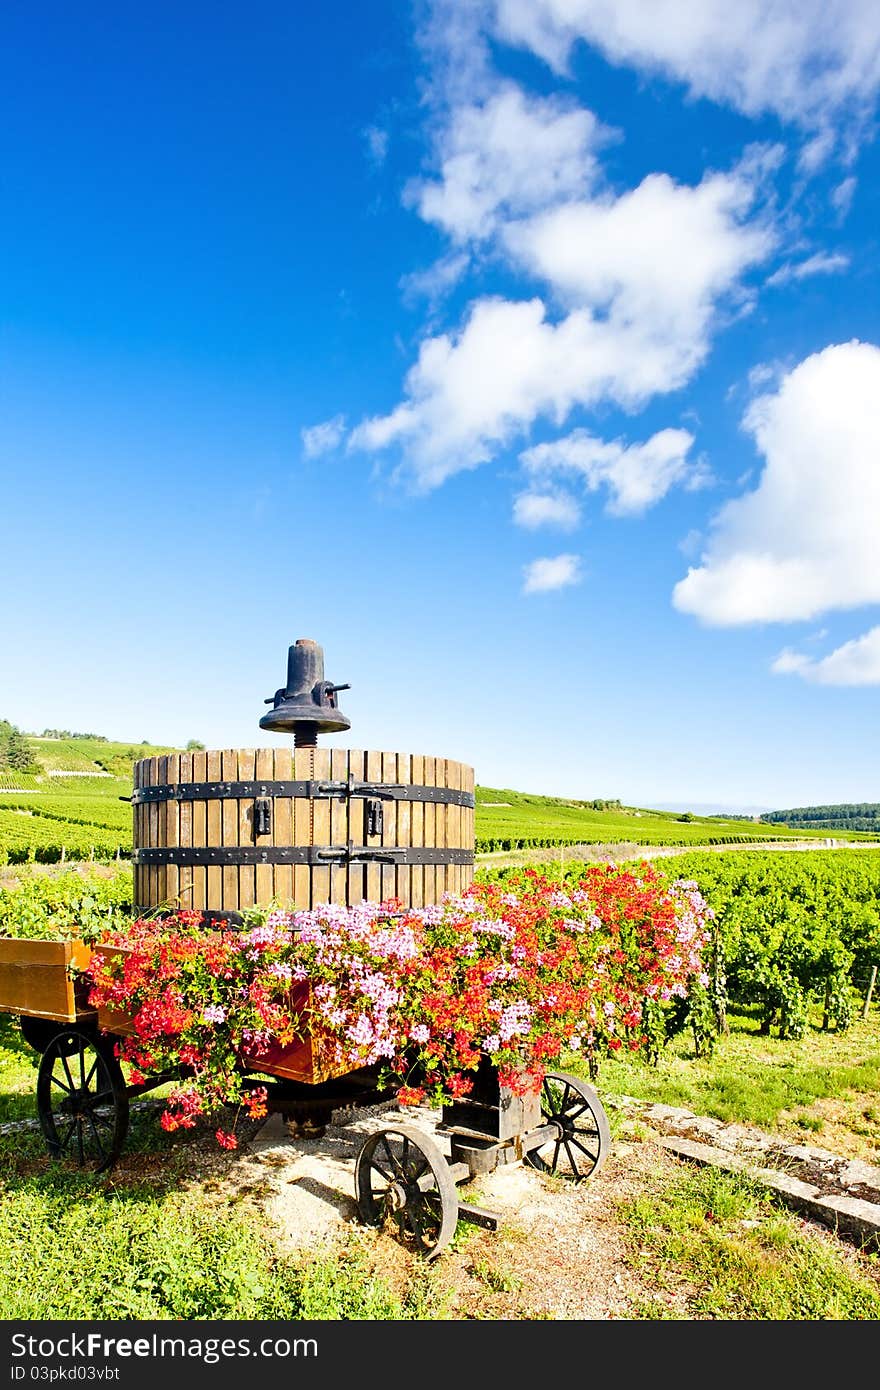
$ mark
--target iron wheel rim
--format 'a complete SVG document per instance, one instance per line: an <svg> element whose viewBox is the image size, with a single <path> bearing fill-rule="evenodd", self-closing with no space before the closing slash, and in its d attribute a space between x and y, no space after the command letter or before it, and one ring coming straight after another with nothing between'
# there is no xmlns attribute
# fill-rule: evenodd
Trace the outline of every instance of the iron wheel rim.
<svg viewBox="0 0 880 1390"><path fill-rule="evenodd" d="M381 1227L393 1221L400 1241L425 1259L432 1260L445 1248L455 1231L458 1211L457 1192L445 1158L434 1142L413 1128L403 1126L377 1131L366 1140L358 1155L355 1178L358 1214L364 1224Z"/></svg>
<svg viewBox="0 0 880 1390"><path fill-rule="evenodd" d="M562 1073L548 1073L544 1078L541 1091L542 1123L557 1125L557 1136L526 1155L528 1163L537 1170L549 1174L562 1176L575 1183L579 1183L594 1175L604 1164L610 1145L610 1130L606 1113L594 1088L576 1076Z"/></svg>
<svg viewBox="0 0 880 1390"><path fill-rule="evenodd" d="M80 1168L98 1174L109 1168L119 1156L128 1126L128 1096L121 1068L109 1048L98 1039L81 1031L72 1029L59 1032L44 1050L39 1067L37 1085L37 1107L40 1124L50 1156L57 1161L70 1161Z"/></svg>

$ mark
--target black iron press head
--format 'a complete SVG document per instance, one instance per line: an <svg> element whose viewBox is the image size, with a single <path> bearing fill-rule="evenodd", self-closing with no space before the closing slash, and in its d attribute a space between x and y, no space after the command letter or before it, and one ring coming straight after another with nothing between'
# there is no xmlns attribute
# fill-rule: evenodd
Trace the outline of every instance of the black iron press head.
<svg viewBox="0 0 880 1390"><path fill-rule="evenodd" d="M324 658L322 646L309 639L299 639L289 648L287 683L265 702L274 706L258 721L261 729L293 734L296 747L315 747L318 733L332 733L350 728L350 722L338 707L336 697L337 691L351 688L348 684L336 685L324 680Z"/></svg>

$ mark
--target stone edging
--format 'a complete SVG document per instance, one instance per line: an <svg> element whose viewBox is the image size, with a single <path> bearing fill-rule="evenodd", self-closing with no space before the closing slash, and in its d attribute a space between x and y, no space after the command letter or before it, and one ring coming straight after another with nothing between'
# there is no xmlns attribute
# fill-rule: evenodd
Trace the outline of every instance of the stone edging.
<svg viewBox="0 0 880 1390"><path fill-rule="evenodd" d="M815 1146L790 1144L752 1127L699 1116L686 1109L645 1102L622 1096L606 1099L609 1106L637 1116L661 1135L660 1144L667 1152L685 1160L743 1174L769 1188L784 1204L806 1213L862 1245L880 1250L880 1168Z"/></svg>

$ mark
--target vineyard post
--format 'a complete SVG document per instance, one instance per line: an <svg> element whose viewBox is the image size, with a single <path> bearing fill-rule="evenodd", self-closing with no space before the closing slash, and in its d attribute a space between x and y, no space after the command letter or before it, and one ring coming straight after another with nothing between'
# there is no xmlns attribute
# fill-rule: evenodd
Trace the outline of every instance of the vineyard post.
<svg viewBox="0 0 880 1390"><path fill-rule="evenodd" d="M64 845L62 845L60 855L60 862L64 863L66 859L66 849Z"/></svg>
<svg viewBox="0 0 880 1390"><path fill-rule="evenodd" d="M869 1011L877 975L877 966L873 965L862 1014L863 1021L868 1020Z"/></svg>

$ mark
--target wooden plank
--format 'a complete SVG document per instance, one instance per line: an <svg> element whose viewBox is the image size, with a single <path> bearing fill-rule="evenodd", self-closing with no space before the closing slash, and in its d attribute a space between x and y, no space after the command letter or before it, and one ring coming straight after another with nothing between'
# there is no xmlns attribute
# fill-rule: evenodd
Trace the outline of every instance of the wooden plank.
<svg viewBox="0 0 880 1390"><path fill-rule="evenodd" d="M379 845L380 841L374 837L368 837L366 831L366 800L362 797L353 797L349 804L349 837L356 846ZM349 866L347 903L357 905L367 897L367 866L362 863ZM357 781L366 781L366 756L364 750L348 750L348 767L350 775Z"/></svg>
<svg viewBox="0 0 880 1390"><path fill-rule="evenodd" d="M76 987L68 972L71 963L80 969L88 967L92 951L80 941L32 941L0 938L0 1010L69 1022L75 1021L78 1013L84 1012L84 991ZM81 1006L77 1006L77 993L81 998Z"/></svg>
<svg viewBox="0 0 880 1390"><path fill-rule="evenodd" d="M258 906L267 906L275 897L273 865L257 865L255 875L255 900ZM274 772L274 751L270 748L255 750L255 781L272 781ZM274 842L275 810L278 802L270 802L271 810L271 830L266 834L258 835L254 826L254 844L259 847L271 846ZM288 800L288 818L289 816L289 798Z"/></svg>
<svg viewBox="0 0 880 1390"><path fill-rule="evenodd" d="M461 848L461 807L449 804L447 808L447 843L450 848ZM447 760L447 787L457 790L461 790L461 764L453 760ZM457 893L461 891L462 877L462 869L460 865L450 865L448 879L451 891Z"/></svg>
<svg viewBox="0 0 880 1390"><path fill-rule="evenodd" d="M208 844L207 803L204 799L191 803L191 828L189 844L196 847L204 847ZM191 906L194 910L203 911L207 906L207 869L203 865L190 870L192 878ZM192 756L192 781L203 783L208 780L208 754L204 751L196 751Z"/></svg>
<svg viewBox="0 0 880 1390"><path fill-rule="evenodd" d="M170 799L163 804L164 816L164 844L170 848L179 845L179 804L175 799ZM166 869L164 891L165 902L170 909L175 910L180 906L180 873L178 865L167 865ZM165 784L176 785L179 781L179 755L175 754L166 756L162 773Z"/></svg>
<svg viewBox="0 0 880 1390"><path fill-rule="evenodd" d="M161 864L156 867L155 878L155 886L152 901L152 906L161 910L165 908L166 904L165 884L166 880L166 866ZM159 847L164 847L165 829L165 803L159 802L155 808L155 835L152 842ZM153 784L163 785L167 759L165 755L161 755L152 760L154 765Z"/></svg>
<svg viewBox="0 0 880 1390"><path fill-rule="evenodd" d="M410 808L410 839L413 847L421 847L425 844L424 833L425 820L424 815L425 806L423 802L413 802ZM419 908L424 905L424 878L425 872L423 866L412 866L410 878L410 907ZM411 777L413 785L424 785L424 755L411 755Z"/></svg>
<svg viewBox="0 0 880 1390"><path fill-rule="evenodd" d="M473 853L475 845L475 813L473 807L462 810L462 844L465 849ZM475 789L475 777L473 767L463 764L462 789L473 796ZM463 887L469 887L474 881L475 866L471 864L463 870Z"/></svg>
<svg viewBox="0 0 880 1390"><path fill-rule="evenodd" d="M397 804L397 846L409 849L412 842L411 833L412 802L400 800ZM409 908L412 902L411 885L411 877L412 871L410 865L402 865L397 866L395 894L405 908ZM403 785L412 785L412 762L411 755L398 752L396 781Z"/></svg>
<svg viewBox="0 0 880 1390"><path fill-rule="evenodd" d="M192 844L192 825L193 803L189 801L180 801L178 809L178 844L188 846ZM178 905L182 908L188 910L192 908L193 882L193 866L181 866L179 870L178 897ZM181 783L193 782L192 769L193 756L191 752L184 752L179 755L178 766L178 778Z"/></svg>
<svg viewBox="0 0 880 1390"><path fill-rule="evenodd" d="M426 803L424 809L424 845L435 846L437 842L437 807L432 803ZM429 905L435 903L438 897L437 870L435 866L426 865L424 872L424 904ZM423 760L424 766L423 780L426 786L436 786L436 759L432 756L425 756Z"/></svg>
<svg viewBox="0 0 880 1390"><path fill-rule="evenodd" d="M331 809L329 800L325 798L316 798L312 804L313 845L323 847L330 847L330 836ZM316 866L312 868L311 881L311 907L331 901L331 869ZM313 778L318 781L330 780L331 754L329 749L315 748L312 752Z"/></svg>
<svg viewBox="0 0 880 1390"><path fill-rule="evenodd" d="M440 848L448 848L447 821L447 812L448 808L444 802L436 806L436 818L435 845ZM438 865L436 871L436 887L438 902L446 892L451 891L451 878L448 865ZM446 787L447 767L447 759L435 758L435 785L442 787Z"/></svg>
<svg viewBox="0 0 880 1390"><path fill-rule="evenodd" d="M224 799L221 803L221 836L223 846L239 846L239 817L238 802L233 799ZM224 911L237 911L239 904L239 865L223 865L221 872L222 876L222 901L220 905ZM220 768L222 781L238 779L239 754L237 749L221 750Z"/></svg>
<svg viewBox="0 0 880 1390"><path fill-rule="evenodd" d="M205 802L206 812L206 833L205 845L209 847L219 846L223 843L222 828L222 803L217 799L212 799ZM223 868L218 865L206 866L206 909L219 910L223 908ZM215 782L221 779L222 754L219 750L211 750L206 753L206 781Z"/></svg>
<svg viewBox="0 0 880 1390"><path fill-rule="evenodd" d="M306 798L295 798L293 809L294 845L306 847L314 843L314 829L312 817L314 803ZM312 905L312 869L307 865L296 865L293 870L294 898L297 909L309 909ZM298 781L314 779L314 749L293 749L294 779Z"/></svg>
<svg viewBox="0 0 880 1390"><path fill-rule="evenodd" d="M292 846L297 842L294 837L294 798L284 797L274 801L272 842L277 846ZM294 868L289 865L275 865L274 869L272 895L279 905L289 910L294 904ZM293 751L290 746L272 749L275 781L293 781Z"/></svg>
<svg viewBox="0 0 880 1390"><path fill-rule="evenodd" d="M254 821L254 798L248 797L237 800L239 845L251 847L255 844ZM245 909L253 906L256 900L255 891L256 866L252 865L240 865L238 869L238 881L239 909ZM253 781L255 776L255 749L239 749L238 754L238 779L244 781Z"/></svg>
<svg viewBox="0 0 880 1390"><path fill-rule="evenodd" d="M397 847L398 804L393 801L385 801L384 806L384 821L382 839L383 846ZM397 871L395 866L382 864L381 870L380 899L385 901L396 897ZM381 756L382 771L380 781L385 784L394 784L397 780L397 752L382 752Z"/></svg>
<svg viewBox="0 0 880 1390"><path fill-rule="evenodd" d="M154 909L160 901L160 879L158 866L150 865L148 873L148 885L147 906L148 910ZM154 847L159 846L159 804L150 802L148 812L149 826L147 840L149 846ZM158 780L158 758L150 757L146 762L145 767L147 779L145 785L149 786L156 785Z"/></svg>
<svg viewBox="0 0 880 1390"><path fill-rule="evenodd" d="M382 894L382 881L381 868L379 864L370 862L367 866L365 877L365 895L367 900L374 903L380 901ZM365 755L366 780L373 783L382 783L382 753L372 750L366 750ZM370 840L370 845L379 846L383 843L381 836ZM383 803L383 815L387 808L387 803Z"/></svg>
<svg viewBox="0 0 880 1390"><path fill-rule="evenodd" d="M348 798L332 800L329 804L330 814L330 844L338 846L346 845L349 838L349 809ZM349 877L348 866L331 869L329 895L331 901L344 904L348 902L348 889ZM333 781L345 780L348 775L348 749L334 747L330 751L330 776Z"/></svg>
<svg viewBox="0 0 880 1390"><path fill-rule="evenodd" d="M135 850L143 846L143 807L139 804L132 804L132 842ZM134 865L133 870L133 908L136 916L140 913L144 890L142 885L144 870L142 866ZM141 760L136 760L133 767L133 787L136 791L141 785Z"/></svg>

